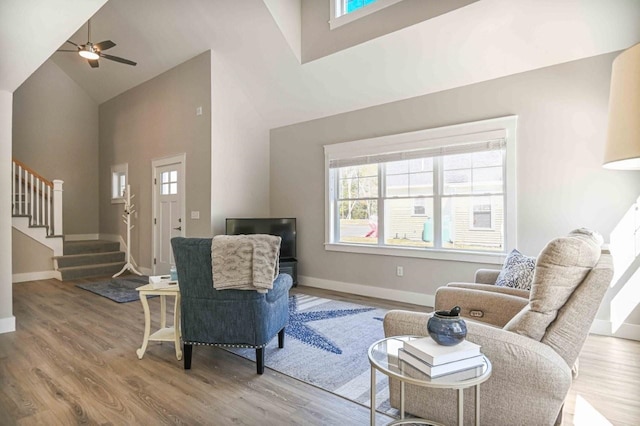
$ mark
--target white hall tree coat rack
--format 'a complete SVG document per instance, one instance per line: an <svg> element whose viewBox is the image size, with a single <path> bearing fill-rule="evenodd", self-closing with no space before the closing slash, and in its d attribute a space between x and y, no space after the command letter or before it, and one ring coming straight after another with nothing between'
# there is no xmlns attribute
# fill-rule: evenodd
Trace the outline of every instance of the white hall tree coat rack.
<svg viewBox="0 0 640 426"><path fill-rule="evenodd" d="M138 275L142 275L131 262L131 242L130 244L131 231L134 227L131 220L131 216L135 213L134 205L130 202L134 197L130 191L130 185L127 185L125 192L124 203L124 212L122 217L127 229L126 242L126 263L120 271L113 275L113 279L128 270Z"/></svg>

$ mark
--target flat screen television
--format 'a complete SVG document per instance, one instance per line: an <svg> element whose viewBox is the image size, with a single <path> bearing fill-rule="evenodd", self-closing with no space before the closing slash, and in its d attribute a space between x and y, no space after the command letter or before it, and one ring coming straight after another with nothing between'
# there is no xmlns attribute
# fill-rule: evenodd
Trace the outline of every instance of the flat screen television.
<svg viewBox="0 0 640 426"><path fill-rule="evenodd" d="M282 237L280 255L281 260L296 258L296 218L226 218L226 235L257 234L265 234L278 236Z"/></svg>

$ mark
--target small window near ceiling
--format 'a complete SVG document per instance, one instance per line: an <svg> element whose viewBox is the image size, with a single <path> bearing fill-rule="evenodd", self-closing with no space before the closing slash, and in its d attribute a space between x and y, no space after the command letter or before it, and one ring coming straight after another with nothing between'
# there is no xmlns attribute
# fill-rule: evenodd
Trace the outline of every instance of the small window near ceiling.
<svg viewBox="0 0 640 426"><path fill-rule="evenodd" d="M128 181L128 164L123 164L115 165L111 167L111 203L124 203L125 192Z"/></svg>
<svg viewBox="0 0 640 426"><path fill-rule="evenodd" d="M343 13L341 14L346 14L351 13L357 10L364 8L364 7L376 2L378 0L342 0Z"/></svg>
<svg viewBox="0 0 640 426"><path fill-rule="evenodd" d="M331 10L330 29L334 29L343 25L378 11L401 1L403 0L330 0Z"/></svg>

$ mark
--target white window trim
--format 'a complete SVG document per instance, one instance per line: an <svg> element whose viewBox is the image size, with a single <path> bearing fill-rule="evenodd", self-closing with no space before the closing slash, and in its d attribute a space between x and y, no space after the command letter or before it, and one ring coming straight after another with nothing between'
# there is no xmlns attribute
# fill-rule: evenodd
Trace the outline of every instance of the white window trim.
<svg viewBox="0 0 640 426"><path fill-rule="evenodd" d="M127 184L129 183L128 174L128 163L123 163L125 164L111 165L110 182L111 200L111 204L122 204L125 202L124 197L113 197L114 191L114 175L124 173L125 177L125 180Z"/></svg>
<svg viewBox="0 0 640 426"><path fill-rule="evenodd" d="M342 15L337 15L340 13L341 9L342 0L330 0L330 18L329 22L330 30L332 30L349 23L399 2L403 0L379 0L353 12Z"/></svg>
<svg viewBox="0 0 640 426"><path fill-rule="evenodd" d="M406 133L334 144L324 146L325 160L325 250L333 251L405 257L411 257L495 264L502 264L506 255L517 246L516 151L517 116L513 115L474 122L429 129ZM483 133L483 137L490 137L494 134L503 136L506 141L506 148L504 169L505 181L505 218L505 243L504 252L492 253L436 249L381 246L364 246L355 244L331 243L331 219L334 213L332 209L329 163L331 159L369 155L388 152L408 150L440 145L462 143L469 140L469 135Z"/></svg>

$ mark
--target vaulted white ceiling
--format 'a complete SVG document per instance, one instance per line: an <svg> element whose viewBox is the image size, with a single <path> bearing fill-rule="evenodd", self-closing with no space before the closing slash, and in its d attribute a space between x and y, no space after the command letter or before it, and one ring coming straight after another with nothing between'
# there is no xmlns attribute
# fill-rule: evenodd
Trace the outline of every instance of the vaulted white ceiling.
<svg viewBox="0 0 640 426"><path fill-rule="evenodd" d="M234 76L270 128L440 91L560 63L624 49L640 41L640 0L482 0L457 10L314 61L301 65L263 0L153 0L110 0L92 17L92 42L111 39L118 45L106 53L135 60L139 66L133 67L101 59L99 69L92 69L75 53L54 53L52 59L94 99L101 103L209 49L219 62L225 64L226 72ZM77 43L86 43L87 29L83 26L69 38Z"/></svg>

